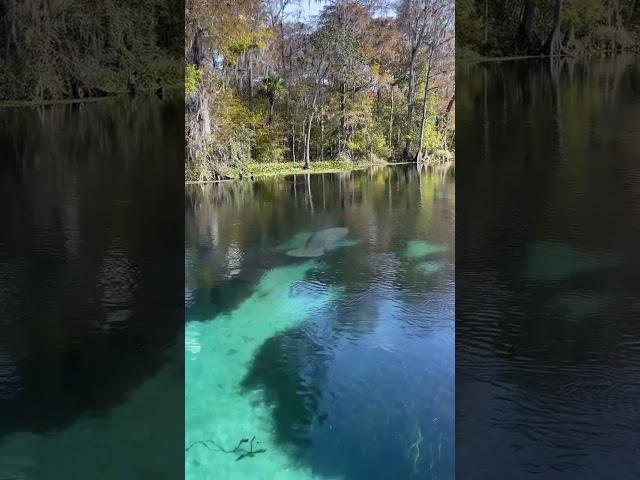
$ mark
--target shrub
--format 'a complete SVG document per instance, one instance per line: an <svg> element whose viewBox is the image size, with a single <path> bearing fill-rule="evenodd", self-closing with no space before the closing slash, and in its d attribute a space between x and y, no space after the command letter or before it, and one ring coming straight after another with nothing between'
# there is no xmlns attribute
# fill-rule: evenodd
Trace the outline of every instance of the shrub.
<svg viewBox="0 0 640 480"><path fill-rule="evenodd" d="M196 92L202 80L202 72L194 65L187 65L185 69L184 77L185 81L185 94L192 94Z"/></svg>

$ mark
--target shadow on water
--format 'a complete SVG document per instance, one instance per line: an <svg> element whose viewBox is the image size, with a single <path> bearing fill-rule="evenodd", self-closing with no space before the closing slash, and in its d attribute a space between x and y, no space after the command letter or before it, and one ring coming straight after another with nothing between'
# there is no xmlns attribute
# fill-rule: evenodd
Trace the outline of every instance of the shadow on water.
<svg viewBox="0 0 640 480"><path fill-rule="evenodd" d="M63 429L84 415L107 416L111 408L125 400L129 392L155 373L159 367L175 360L166 355L171 346L176 344L183 326L182 311L183 299L178 280L184 273L182 228L181 197L182 151L180 127L181 103L140 97L133 101L125 97L102 102L0 111L0 204L0 358L0 434L2 438L14 432L51 433ZM173 398L181 392L181 368L176 369L176 392L166 392L167 406L181 403Z"/></svg>
<svg viewBox="0 0 640 480"><path fill-rule="evenodd" d="M186 476L205 473L203 462L212 462L210 467L241 479L280 465L295 478L337 478L353 480L376 478L453 478L453 246L454 202L452 172L418 172L413 165L342 174L312 175L188 188L187 195L187 320L211 320L204 323L194 322L190 335L193 352L187 363L187 410L192 409L199 431L189 442L205 437L233 444L237 435L254 435L258 429L267 452L253 463L226 467L225 460L190 451ZM262 280L267 273L306 263L306 259L287 257L286 251L302 246L311 233L336 226L349 228L348 236L319 258L317 264L292 284L269 286ZM209 426L201 426L201 412L213 411L198 394L217 384L223 390L227 410L250 399L252 415L269 417L266 425L255 419L230 417ZM304 306L313 301L324 306L320 310L304 313L303 321L267 335L262 326L274 315L296 316L296 312L281 312L271 298L279 288L285 288L283 303ZM221 330L219 334L238 337L239 346L225 344L217 354L208 351L216 344L203 343L209 334L213 340L216 322L251 322L252 328L243 333ZM204 365L225 354L238 365L247 358L246 366L213 373ZM243 352L242 336L267 336L247 357ZM428 247L415 258L408 254L412 240ZM255 311L259 316L247 319L239 313ZM228 378L239 373L238 386ZM243 211L243 222L237 220L237 211ZM260 287L246 290L246 282ZM220 294L228 300L215 303ZM265 303L258 297L263 288ZM423 264L433 262L428 272Z"/></svg>
<svg viewBox="0 0 640 480"><path fill-rule="evenodd" d="M467 478L494 478L498 474L510 478L634 478L640 472L637 425L640 421L640 387L634 377L640 373L637 318L640 313L637 292L640 233L636 220L640 212L639 131L638 58L631 56L585 62L537 60L482 64L457 71L458 102L456 115L460 134L457 157L463 166L457 170L458 196L456 255L457 260L456 353L457 473ZM500 471L490 459L503 458Z"/></svg>

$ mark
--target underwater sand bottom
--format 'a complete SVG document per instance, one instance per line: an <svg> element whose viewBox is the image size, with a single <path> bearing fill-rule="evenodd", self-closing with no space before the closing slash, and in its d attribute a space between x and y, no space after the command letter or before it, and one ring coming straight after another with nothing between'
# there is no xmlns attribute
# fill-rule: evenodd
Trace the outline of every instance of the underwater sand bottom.
<svg viewBox="0 0 640 480"><path fill-rule="evenodd" d="M340 293L337 289L328 289L318 295L291 294L293 285L304 280L306 274L319 264L315 261L307 261L302 263L273 269L262 277L252 295L230 313L217 316L209 321L188 323L185 332L186 350L186 448L197 441L210 440L226 450L232 450L242 438L254 438L266 452L238 460L238 454L213 451L201 445L195 445L185 452L186 479L196 480L215 479L251 480L262 479L287 480L327 479L316 475L302 465L295 465L286 451L274 443L274 427L270 407L265 404L260 391L242 392L241 384L258 350L265 341L277 334L302 322L334 301Z"/></svg>

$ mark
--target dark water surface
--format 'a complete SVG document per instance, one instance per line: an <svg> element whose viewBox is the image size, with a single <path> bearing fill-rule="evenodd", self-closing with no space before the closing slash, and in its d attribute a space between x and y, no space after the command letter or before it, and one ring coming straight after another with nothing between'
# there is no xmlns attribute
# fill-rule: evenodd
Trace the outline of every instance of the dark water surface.
<svg viewBox="0 0 640 480"><path fill-rule="evenodd" d="M0 110L0 421L0 479L141 478L181 478L183 463L171 460L182 456L183 420L174 413L183 409L182 336L183 306L183 205L182 102L141 97L132 100L123 98L87 104Z"/></svg>
<svg viewBox="0 0 640 480"><path fill-rule="evenodd" d="M640 205L640 61L634 57L550 65L547 60L507 62L457 68L458 174L456 333L456 472L459 479L533 478L556 479L640 479Z"/></svg>
<svg viewBox="0 0 640 480"><path fill-rule="evenodd" d="M361 172L290 177L252 183L244 182L188 187L186 199L186 429L186 446L208 439L210 450L198 443L186 452L187 478L280 479L453 479L454 295L454 186L451 172L420 173L412 166ZM330 227L347 227L350 233L321 258L291 258L285 252L303 245L309 234ZM253 435L265 452L236 461L239 455L223 453Z"/></svg>

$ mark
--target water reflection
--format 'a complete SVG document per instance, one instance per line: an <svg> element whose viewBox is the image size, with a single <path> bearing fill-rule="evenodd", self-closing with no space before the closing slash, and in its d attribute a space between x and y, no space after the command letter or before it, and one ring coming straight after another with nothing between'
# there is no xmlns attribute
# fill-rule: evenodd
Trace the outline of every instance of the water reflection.
<svg viewBox="0 0 640 480"><path fill-rule="evenodd" d="M463 167L456 172L461 188L458 195L456 329L457 473L465 478L527 478L542 475L546 478L633 478L640 474L638 430L633 426L640 422L640 348L637 342L639 305L637 290L640 230L635 220L640 212L640 131L640 99L637 94L640 66L635 56L586 62L534 60L464 66L457 71L459 139L457 156Z"/></svg>
<svg viewBox="0 0 640 480"><path fill-rule="evenodd" d="M0 111L0 200L0 472L12 478L76 478L79 471L83 477L101 478L132 474L135 469L151 468L152 458L135 446L141 431L157 448L172 448L170 437L161 447L156 438L170 430L173 435L183 428L171 415L149 427L134 400L148 394L147 407L164 413L182 404L181 356L175 349L183 327L181 281L183 274L182 243L182 135L180 102L141 97L115 99L92 103L33 108L4 109ZM166 476L177 473L169 454L162 463ZM161 388L165 395L153 396L154 388ZM172 447L181 452L181 438L178 444ZM104 459L95 461L100 450Z"/></svg>
<svg viewBox="0 0 640 480"><path fill-rule="evenodd" d="M413 165L342 174L308 175L250 183L240 182L188 188L186 209L187 319L187 445L207 438L221 445L236 445L241 437L255 437L267 451L246 462L193 447L187 453L187 479L212 474L238 479L277 475L291 479L453 478L453 269L454 185L451 171L419 172ZM312 233L335 227L347 227L348 235L316 259L289 257L286 252L303 246ZM437 262L439 267L425 274L424 262ZM419 249L417 258L406 254Z"/></svg>

